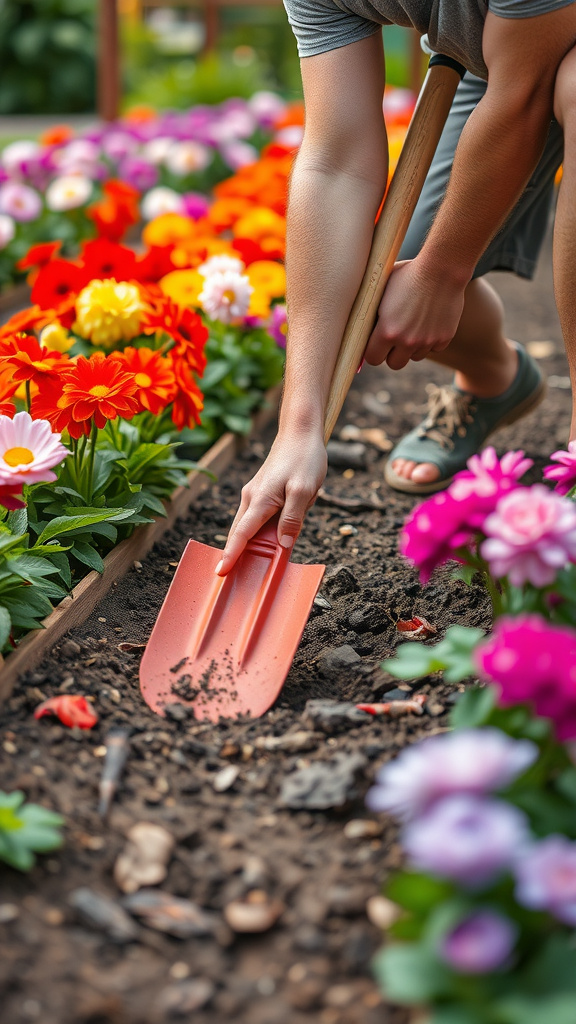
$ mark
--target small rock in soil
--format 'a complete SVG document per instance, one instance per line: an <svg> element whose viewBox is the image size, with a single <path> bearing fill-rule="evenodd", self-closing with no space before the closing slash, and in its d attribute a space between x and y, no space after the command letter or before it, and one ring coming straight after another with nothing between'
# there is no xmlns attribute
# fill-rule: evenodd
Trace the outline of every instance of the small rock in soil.
<svg viewBox="0 0 576 1024"><path fill-rule="evenodd" d="M370 921L377 927L383 930L387 930L398 920L402 913L401 908L392 901L381 895L374 895L369 898L366 904L366 913Z"/></svg>
<svg viewBox="0 0 576 1024"><path fill-rule="evenodd" d="M15 904L9 903L0 904L0 924L5 924L17 919L20 912L18 906Z"/></svg>
<svg viewBox="0 0 576 1024"><path fill-rule="evenodd" d="M323 611L328 611L332 610L332 606L329 600L321 595L317 595L312 606Z"/></svg>
<svg viewBox="0 0 576 1024"><path fill-rule="evenodd" d="M81 654L82 649L78 643L72 639L68 639L60 646L60 653L63 658L71 658Z"/></svg>
<svg viewBox="0 0 576 1024"><path fill-rule="evenodd" d="M411 694L411 690L409 689L405 690L401 688L397 687L386 691L385 695L387 701L402 700L406 700L410 698Z"/></svg>
<svg viewBox="0 0 576 1024"><path fill-rule="evenodd" d="M240 768L236 765L229 765L217 772L213 780L213 787L216 792L221 793L225 792L230 789L240 774Z"/></svg>
<svg viewBox="0 0 576 1024"><path fill-rule="evenodd" d="M425 705L425 709L428 714L433 717L437 717L443 714L445 710L444 705L434 700L428 700Z"/></svg>
<svg viewBox="0 0 576 1024"><path fill-rule="evenodd" d="M172 855L175 843L174 837L162 826L146 822L142 822L132 826L127 835L128 843L117 859L114 869L114 878L119 888L125 893L133 893L143 886L155 885L163 881L167 873L167 865Z"/></svg>
<svg viewBox="0 0 576 1024"><path fill-rule="evenodd" d="M322 737L317 733L309 731L298 731L293 733L289 733L282 736L269 736L256 738L253 746L257 749L271 751L279 750L288 753L296 753L303 752L314 749Z"/></svg>
<svg viewBox="0 0 576 1024"><path fill-rule="evenodd" d="M380 822L370 819L352 819L344 826L344 834L346 838L350 839L373 838L381 835L383 830L383 826Z"/></svg>
<svg viewBox="0 0 576 1024"><path fill-rule="evenodd" d="M361 913L365 909L367 892L365 887L361 886L351 886L337 885L330 888L327 895L329 908L332 913L339 916L353 916Z"/></svg>
<svg viewBox="0 0 576 1024"><path fill-rule="evenodd" d="M369 631L377 633L382 632L388 624L388 617L384 609L370 604L366 604L353 610L348 616L348 624L352 630L360 634Z"/></svg>
<svg viewBox="0 0 576 1024"><path fill-rule="evenodd" d="M176 897L162 890L150 889L143 889L124 898L123 905L132 915L142 918L147 927L164 932L178 938L184 939L193 936L206 936L214 933L218 923L216 916L204 912L198 905L188 900Z"/></svg>
<svg viewBox="0 0 576 1024"><path fill-rule="evenodd" d="M330 699L316 699L307 701L302 717L303 723L313 729L318 729L329 735L371 721L371 716L365 712L359 711L354 704Z"/></svg>
<svg viewBox="0 0 576 1024"><path fill-rule="evenodd" d="M164 710L167 718L176 722L183 722L187 720L191 711L180 703L170 703L165 706Z"/></svg>
<svg viewBox="0 0 576 1024"><path fill-rule="evenodd" d="M320 655L318 659L318 667L324 674L329 675L335 672L350 668L352 666L357 665L362 661L360 656L349 644L345 644L339 647L324 650Z"/></svg>
<svg viewBox="0 0 576 1024"><path fill-rule="evenodd" d="M366 445L360 442L347 443L331 440L327 446L328 464L332 466L348 468L361 469L365 468L367 463L367 450Z"/></svg>
<svg viewBox="0 0 576 1024"><path fill-rule="evenodd" d="M111 940L118 943L125 943L135 940L139 934L138 927L121 906L113 900L86 887L82 887L75 890L70 894L69 903L78 913L85 923L100 931L106 933Z"/></svg>
<svg viewBox="0 0 576 1024"><path fill-rule="evenodd" d="M324 579L323 588L334 600L354 592L358 591L359 587L358 583L353 573L349 567L342 565L338 565L327 570Z"/></svg>
<svg viewBox="0 0 576 1024"><path fill-rule="evenodd" d="M365 410L378 417L384 419L389 419L393 417L393 411L389 405L382 402L375 395L370 392L365 392L362 396L362 404Z"/></svg>
<svg viewBox="0 0 576 1024"><path fill-rule="evenodd" d="M366 764L364 757L358 754L341 754L329 762L317 762L286 777L282 785L279 803L292 809L308 809L323 810L335 807L340 807L356 795L356 776Z"/></svg>
<svg viewBox="0 0 576 1024"><path fill-rule="evenodd" d="M224 916L227 923L236 933L257 933L268 931L276 922L285 909L284 905L281 901L272 899L262 890L252 890L244 900L234 900L225 907Z"/></svg>
<svg viewBox="0 0 576 1024"><path fill-rule="evenodd" d="M160 993L156 1003L157 1009L170 1017L183 1017L207 1005L215 991L215 986L209 979L196 979L166 986Z"/></svg>

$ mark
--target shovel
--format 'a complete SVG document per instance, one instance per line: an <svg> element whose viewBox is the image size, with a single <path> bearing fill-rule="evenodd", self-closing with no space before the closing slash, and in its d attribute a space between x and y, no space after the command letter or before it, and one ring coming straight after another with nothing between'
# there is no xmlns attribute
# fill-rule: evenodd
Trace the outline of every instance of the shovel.
<svg viewBox="0 0 576 1024"><path fill-rule="evenodd" d="M303 565L290 563L291 552L277 543L278 514L259 529L227 577L216 577L215 569L223 553L218 549L190 539L180 562L151 635L140 668L141 691L150 708L163 716L167 705L179 703L189 706L198 720L245 715L260 717L276 700L291 665L325 570L324 565ZM365 275L350 315L338 355L327 404L324 436L327 443L359 366L375 322L383 291L400 249L464 69L448 58L433 56L375 232Z"/></svg>

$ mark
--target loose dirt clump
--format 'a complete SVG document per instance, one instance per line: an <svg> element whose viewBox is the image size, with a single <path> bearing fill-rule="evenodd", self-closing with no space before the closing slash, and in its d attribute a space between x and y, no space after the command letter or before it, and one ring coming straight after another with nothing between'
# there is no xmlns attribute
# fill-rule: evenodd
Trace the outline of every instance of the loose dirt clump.
<svg viewBox="0 0 576 1024"><path fill-rule="evenodd" d="M363 798L379 767L405 746L447 727L447 714L459 690L435 675L413 686L398 683L379 666L405 638L396 623L425 620L442 636L453 622L489 628L489 606L482 588L452 579L449 567L439 571L425 588L397 553L398 530L414 502L383 485L382 428L393 442L420 418L429 366L417 363L409 372L364 369L340 419L362 431L379 430L379 447L366 443L365 466L330 468L323 499L310 512L294 556L299 562L326 562L328 572L278 704L262 718L200 723L179 703L168 704L165 718L153 714L142 701L137 683L140 657L188 537L221 546L214 536L226 533L236 510L241 486L259 466L272 434L247 447L222 480L204 493L189 516L166 535L145 561L117 584L85 623L71 632L37 669L25 675L3 712L0 730L1 788L24 790L28 798L60 812L68 819L63 851L42 858L29 877L3 867L0 872L0 998L2 1024L157 1024L180 1019L202 1024L407 1024L405 1012L386 1005L371 978L370 961L381 941L376 901L383 879L402 860L394 822L383 816L376 821L365 810ZM495 437L498 450L523 447L536 462L535 479L549 452L568 439L569 393L563 386L566 371L546 268L534 287L501 276L497 285L508 296L513 336L522 341L554 340L557 352L542 362L557 383L539 412ZM124 897L114 879L114 865L126 849L128 832L143 821L163 828L176 840L164 882L139 897ZM31 717L37 703L59 693L84 693L100 717L98 725L88 733ZM107 734L118 726L130 731L130 754L107 821L96 812ZM343 706L411 695L424 697L424 714L358 719ZM221 684L212 677L194 681L182 660L173 666L173 698L190 700L202 689L208 700ZM340 701L338 727L323 726L318 703L305 713L307 701ZM199 936L196 921L210 922Z"/></svg>

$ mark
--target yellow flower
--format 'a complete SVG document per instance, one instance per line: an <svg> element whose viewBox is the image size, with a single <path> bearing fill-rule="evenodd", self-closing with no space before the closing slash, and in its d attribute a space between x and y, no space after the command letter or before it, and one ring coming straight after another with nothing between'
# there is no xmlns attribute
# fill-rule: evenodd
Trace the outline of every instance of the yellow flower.
<svg viewBox="0 0 576 1024"><path fill-rule="evenodd" d="M75 339L69 335L69 333L60 323L50 323L42 331L40 337L40 344L50 350L65 353L73 346Z"/></svg>
<svg viewBox="0 0 576 1024"><path fill-rule="evenodd" d="M250 297L250 303L247 315L267 319L270 313L271 307L271 297L268 292L260 288L255 288Z"/></svg>
<svg viewBox="0 0 576 1024"><path fill-rule="evenodd" d="M235 237L249 238L256 242L262 238L270 236L284 240L286 232L286 219L268 207L256 207L236 222L233 229Z"/></svg>
<svg viewBox="0 0 576 1024"><path fill-rule="evenodd" d="M199 305L198 298L204 286L204 278L197 270L178 270L171 272L159 281L162 292L179 305L185 307L195 307Z"/></svg>
<svg viewBox="0 0 576 1024"><path fill-rule="evenodd" d="M197 233L195 221L191 218L173 212L163 214L150 221L143 230L142 237L145 244L149 246L159 246L176 245L181 241L192 237Z"/></svg>
<svg viewBox="0 0 576 1024"><path fill-rule="evenodd" d="M111 279L93 281L81 291L76 302L77 319L73 327L74 332L89 340L96 346L111 350L119 341L129 341L139 334L141 329L141 319L144 309L139 290L135 285L124 282L119 283Z"/></svg>
<svg viewBox="0 0 576 1024"><path fill-rule="evenodd" d="M270 297L279 298L284 296L286 291L286 274L284 266L278 262L270 260L259 260L250 264L246 271L248 277L255 290L262 290L262 292L267 293Z"/></svg>

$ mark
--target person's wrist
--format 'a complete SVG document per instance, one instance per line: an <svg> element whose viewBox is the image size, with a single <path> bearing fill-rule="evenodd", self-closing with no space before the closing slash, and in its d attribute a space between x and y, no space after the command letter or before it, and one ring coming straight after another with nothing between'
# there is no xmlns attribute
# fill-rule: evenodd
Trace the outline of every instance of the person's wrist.
<svg viewBox="0 0 576 1024"><path fill-rule="evenodd" d="M472 278L475 266L469 266L465 260L456 260L426 243L413 262L414 269L423 287L429 286L436 294L438 290L463 290L468 285Z"/></svg>
<svg viewBox="0 0 576 1024"><path fill-rule="evenodd" d="M323 410L316 406L301 405L283 402L279 418L279 435L308 436L318 433L322 437L324 421Z"/></svg>

